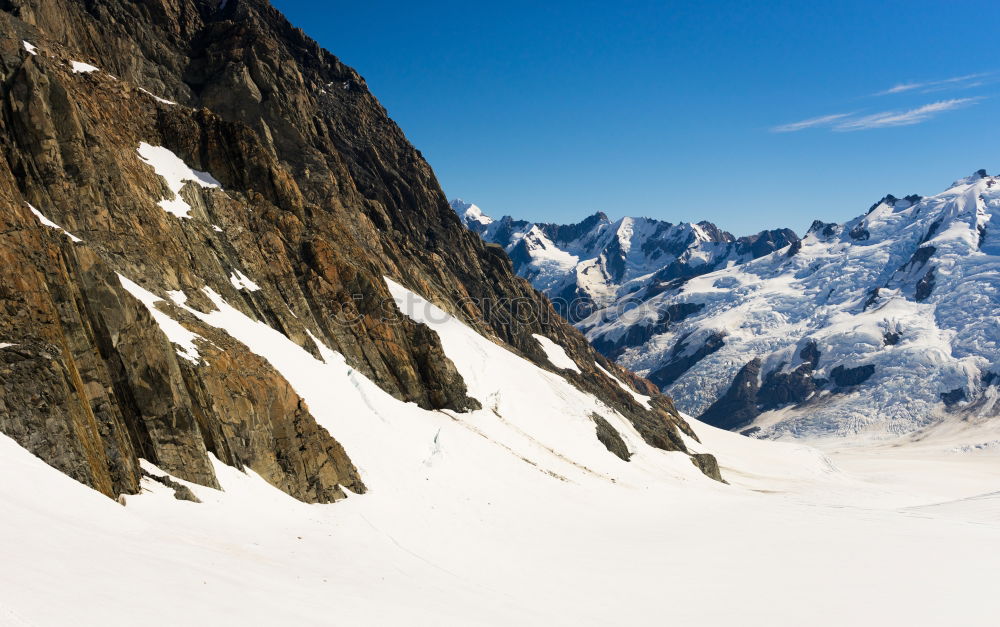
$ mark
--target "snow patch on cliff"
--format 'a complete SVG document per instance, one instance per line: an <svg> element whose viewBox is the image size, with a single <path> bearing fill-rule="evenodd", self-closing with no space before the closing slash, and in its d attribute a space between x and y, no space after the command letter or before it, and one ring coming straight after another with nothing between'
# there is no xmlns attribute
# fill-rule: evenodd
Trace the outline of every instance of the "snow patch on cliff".
<svg viewBox="0 0 1000 627"><path fill-rule="evenodd" d="M160 146L154 146L142 141L137 151L141 160L154 168L157 175L164 179L168 188L173 193L173 198L161 200L158 204L166 211L180 218L188 218L192 207L181 197L180 192L186 183L191 182L203 188L212 188L221 189L221 184L208 173L194 170L185 164L178 156L168 149Z"/></svg>
<svg viewBox="0 0 1000 627"><path fill-rule="evenodd" d="M238 270L234 270L230 276L230 281L235 288L241 290L245 290L253 292L261 289L259 285L258 285Z"/></svg>
<svg viewBox="0 0 1000 627"><path fill-rule="evenodd" d="M569 357L564 348L556 343L548 337L538 334L532 334L532 337L539 343L546 355L547 360L553 365L561 369L567 369L579 373L580 369L573 360Z"/></svg>
<svg viewBox="0 0 1000 627"><path fill-rule="evenodd" d="M96 67L87 63L76 61L71 61L72 73L89 73L99 71L99 68Z"/></svg>
<svg viewBox="0 0 1000 627"><path fill-rule="evenodd" d="M144 93L148 95L158 102L168 105L175 105L178 103L159 97L145 89L140 87L139 90Z"/></svg>
<svg viewBox="0 0 1000 627"><path fill-rule="evenodd" d="M143 304L169 340L178 347L177 354L188 361L197 364L200 358L195 340L202 337L188 330L175 320L157 308L156 303L164 300L120 274L117 274L120 282L124 289Z"/></svg>
<svg viewBox="0 0 1000 627"><path fill-rule="evenodd" d="M595 362L595 366L603 373L610 378L620 387L631 395L635 400L648 409L650 406L651 397L640 394L627 385L614 375L599 364Z"/></svg>
<svg viewBox="0 0 1000 627"><path fill-rule="evenodd" d="M83 241L80 238L67 231L59 225L49 219L36 208L29 203L26 203L29 209L38 219L45 226L59 230L68 237L75 243Z"/></svg>

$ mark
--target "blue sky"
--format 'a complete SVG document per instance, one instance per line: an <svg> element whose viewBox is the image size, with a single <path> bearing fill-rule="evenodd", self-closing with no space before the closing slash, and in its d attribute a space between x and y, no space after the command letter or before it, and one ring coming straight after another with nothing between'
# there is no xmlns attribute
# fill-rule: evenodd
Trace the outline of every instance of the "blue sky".
<svg viewBox="0 0 1000 627"><path fill-rule="evenodd" d="M510 214L533 220L571 222L600 209L612 216L637 215L676 221L710 220L738 235L785 225L801 233L814 218L838 222L858 215L885 194L933 194L978 168L1000 171L1000 46L992 28L1000 19L1000 3L911 0L906 2L844 1L822 4L797 1L714 2L328 2L271 0L296 24L364 76L372 90L431 164L449 197L461 196L494 215Z"/></svg>

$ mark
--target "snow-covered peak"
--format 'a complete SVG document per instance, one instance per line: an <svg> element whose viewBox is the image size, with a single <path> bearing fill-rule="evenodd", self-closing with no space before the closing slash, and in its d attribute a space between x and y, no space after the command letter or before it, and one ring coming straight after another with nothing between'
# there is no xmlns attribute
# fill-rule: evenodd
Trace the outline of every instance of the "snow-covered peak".
<svg viewBox="0 0 1000 627"><path fill-rule="evenodd" d="M468 203L461 199L455 199L450 202L452 208L463 220L467 224L474 222L483 225L488 225L493 223L493 219L488 216L476 205L472 203Z"/></svg>
<svg viewBox="0 0 1000 627"><path fill-rule="evenodd" d="M973 185L986 179L992 179L985 169L980 169L966 177L959 179L952 183L951 187L954 188Z"/></svg>
<svg viewBox="0 0 1000 627"><path fill-rule="evenodd" d="M574 323L581 320L597 308L603 307L626 295L633 295L662 281L704 273L732 262L749 260L786 246L799 238L790 230L767 232L739 239L708 222L676 224L644 217L624 217L612 222L604 212L597 212L575 224L534 223L505 216L498 221L474 219L482 212L477 206L455 199L451 204L468 227L481 235L487 241L503 246L511 257L517 273L548 294L559 311Z"/></svg>

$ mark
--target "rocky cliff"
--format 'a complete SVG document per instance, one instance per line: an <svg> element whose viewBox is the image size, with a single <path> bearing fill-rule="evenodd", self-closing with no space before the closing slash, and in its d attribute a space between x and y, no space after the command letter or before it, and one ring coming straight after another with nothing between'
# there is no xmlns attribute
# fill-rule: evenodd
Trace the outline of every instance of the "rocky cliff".
<svg viewBox="0 0 1000 627"><path fill-rule="evenodd" d="M316 355L328 346L389 394L424 408L465 412L479 407L432 329L398 312L382 276L391 277L502 346L561 376L629 419L647 443L664 450L687 451L679 431L694 437L667 397L656 396L648 408L633 392L654 393L656 388L595 353L582 335L555 315L548 300L515 274L504 251L467 231L450 208L428 165L367 89L364 79L295 28L263 0L0 0L0 126L0 430L52 465L109 496L138 491L143 457L176 477L209 486L217 484L209 454L229 465L252 468L273 485L306 502L329 502L366 487L346 452L270 362L199 315L222 301ZM546 337L563 347L578 369L555 368L534 334ZM694 464L718 477L712 461L693 455Z"/></svg>

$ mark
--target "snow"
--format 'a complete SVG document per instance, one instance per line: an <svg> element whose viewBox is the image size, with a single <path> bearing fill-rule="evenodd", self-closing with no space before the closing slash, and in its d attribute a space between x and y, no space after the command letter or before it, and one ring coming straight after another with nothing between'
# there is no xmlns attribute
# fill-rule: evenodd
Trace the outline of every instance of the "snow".
<svg viewBox="0 0 1000 627"><path fill-rule="evenodd" d="M140 87L139 90L145 93L151 97L158 102L168 105L175 105L178 103L159 97L145 89Z"/></svg>
<svg viewBox="0 0 1000 627"><path fill-rule="evenodd" d="M608 306L643 287L655 283L655 272L675 262L683 267L717 267L750 259L751 254L737 250L734 236L720 231L710 235L702 225L685 223L676 224L645 218L624 217L612 223L603 215L591 216L586 224L561 226L513 221L508 217L496 222L474 204L456 198L450 204L467 226L487 241L502 244L510 254L521 244L531 259L517 268L518 275L530 280L535 287L553 297L581 291L599 306Z"/></svg>
<svg viewBox="0 0 1000 627"><path fill-rule="evenodd" d="M650 401L650 397L640 394L624 383L610 372L604 368L599 364L595 362L595 366L603 373L613 380L617 385L630 394L639 403L647 408L651 408Z"/></svg>
<svg viewBox="0 0 1000 627"><path fill-rule="evenodd" d="M200 358L195 342L200 336L190 331L156 307L156 303L163 300L162 299L118 273L119 280L124 289L143 304L169 340L178 347L177 354L188 361L197 364Z"/></svg>
<svg viewBox="0 0 1000 627"><path fill-rule="evenodd" d="M71 61L71 64L73 73L89 73L100 70L98 68L89 64L83 62L75 61Z"/></svg>
<svg viewBox="0 0 1000 627"><path fill-rule="evenodd" d="M30 54L37 57L37 47L25 40L23 40L22 43L25 50Z"/></svg>
<svg viewBox="0 0 1000 627"><path fill-rule="evenodd" d="M125 508L55 471L4 436L0 436L0 475L18 480L0 482L0 536L18 539L6 547L0 578L0 620L38 626L76 624L129 625L140 615L158 624L215 624L486 625L763 625L774 626L868 624L991 625L1000 607L995 591L1000 528L995 492L1000 470L996 455L945 456L937 449L819 451L804 445L757 441L692 423L706 447L716 449L731 486L667 475L643 488L580 479L563 483L534 470L445 417L436 428L406 429L414 414L368 422L367 429L399 439L426 434L423 460L411 454L398 461L410 477L332 505L306 505L285 496L251 471L244 473L213 460L223 492L187 483L203 503L178 502L163 485L144 479L142 495L127 496ZM166 474L147 462L142 466L156 475Z"/></svg>
<svg viewBox="0 0 1000 627"><path fill-rule="evenodd" d="M580 369L572 359L570 358L562 347L550 339L542 335L536 334L531 335L541 346L549 362L558 368L571 370L579 373Z"/></svg>
<svg viewBox="0 0 1000 627"><path fill-rule="evenodd" d="M752 424L760 437L839 435L890 438L948 419L990 420L1000 405L1000 328L1000 177L974 175L960 179L942 194L911 200L886 198L865 214L839 225L807 234L793 257L787 247L754 260L730 235L713 230L710 224L672 224L644 218L624 218L612 222L598 214L577 225L558 226L503 219L484 225L465 220L484 239L502 244L519 261L516 272L551 297L584 293L598 309L576 324L594 344L610 346L627 340L622 352L611 353L622 365L649 376L672 362L696 354L710 337L722 337L723 347L700 359L664 388L683 410L698 416L727 391L736 373L754 357L762 359L762 377L773 371L789 372L802 363L801 350L814 341L821 355L813 376L828 383L806 401L763 413ZM875 366L872 377L853 389L833 390L832 370ZM916 302L917 286L933 267L936 284L927 299ZM941 395L960 392L966 397L947 407ZM919 248L926 252L935 247L927 262L911 262ZM472 204L454 200L452 205L461 215ZM703 272L698 276L678 281L683 272ZM897 344L886 342L889 332L900 335Z"/></svg>
<svg viewBox="0 0 1000 627"><path fill-rule="evenodd" d="M451 200L451 206L466 223L473 221L483 225L488 225L493 223L493 219L484 214L481 208L471 203L466 203L460 199Z"/></svg>
<svg viewBox="0 0 1000 627"><path fill-rule="evenodd" d="M682 454L664 454L644 445L640 436L625 419L593 397L582 393L559 376L540 368L489 341L412 292L387 279L391 292L404 313L436 330L446 351L464 378L470 395L483 403L483 409L467 413L431 412L397 401L347 365L342 356L329 349L320 338L312 338L322 356L321 361L274 329L239 312L208 287L204 291L217 310L205 313L187 307L180 296L172 300L210 326L218 327L269 361L307 401L313 415L347 448L372 492L398 484L412 473L406 463L435 465L437 458L426 449L436 440L444 458L463 458L465 454L451 448L461 441L487 442L488 454L534 478L559 476L569 480L577 478L624 481L631 475L640 481L644 474L635 470L648 458L648 463L690 477L689 462ZM597 440L590 414L596 412L605 417L637 451L638 464L625 464L609 453Z"/></svg>
<svg viewBox="0 0 1000 627"><path fill-rule="evenodd" d="M222 232L223 230L222 228L214 224L212 224L212 229L216 232Z"/></svg>
<svg viewBox="0 0 1000 627"><path fill-rule="evenodd" d="M163 178L174 197L170 199L161 200L158 204L166 211L180 218L188 218L192 207L181 197L180 192L186 183L191 182L203 188L214 188L221 189L221 184L208 173L194 170L189 167L175 154L166 148L151 145L142 141L137 151L142 161L153 167L157 175Z"/></svg>
<svg viewBox="0 0 1000 627"><path fill-rule="evenodd" d="M5 548L0 578L0 618L40 626L68 624L130 625L141 615L159 624L204 624L512 625L698 624L702 625L991 624L1000 608L996 590L1000 525L994 494L1000 477L997 450L976 446L1000 438L995 430L928 433L903 445L819 450L805 444L753 440L691 421L702 443L686 438L692 448L717 454L729 486L706 479L683 454L652 450L622 417L559 377L489 341L404 286L385 280L399 309L411 319L431 326L482 409L468 412L430 411L393 399L313 335L321 360L272 328L239 312L211 289L203 290L215 309L203 313L187 306L183 293L169 293L175 304L241 342L277 368L306 402L317 421L345 446L370 491L331 505L303 505L259 478L212 460L223 491L186 483L203 503L178 502L167 488L150 480L123 507L42 463L5 436L0 436L0 476L17 479L0 482L0 537L18 539ZM597 411L616 427L634 455L626 464L597 442L588 413ZM122 284L155 313L156 296L122 277Z"/></svg>
<svg viewBox="0 0 1000 627"><path fill-rule="evenodd" d="M568 272L572 271L580 261L578 257L558 247L536 226L532 226L522 239L531 258L531 271L537 274L535 280L540 289L547 289L555 286L556 282Z"/></svg>
<svg viewBox="0 0 1000 627"><path fill-rule="evenodd" d="M654 292L625 307L628 297L578 323L591 341L621 339L634 325L650 326L671 306L696 305L703 309L667 325L640 344L628 347L617 361L641 374L650 374L677 357L698 350L711 332L724 336L724 346L701 359L665 389L681 409L697 416L727 391L736 373L755 356L763 361L761 377L774 370L790 371L801 363L800 350L814 341L821 356L813 377L829 380L833 369L874 365L874 375L859 387L832 393L830 385L805 402L763 413L753 423L761 437L832 435L885 439L920 429L943 419L987 420L995 416L1000 390L989 378L1000 371L1000 225L1000 186L992 176L964 178L943 193L914 202L899 200L880 203L870 212L835 228L833 236L814 231L803 238L800 252L789 258L784 250L692 278L679 287ZM932 266L937 280L929 298L916 302L916 286ZM967 398L948 409L941 394L961 389ZM910 262L919 247L935 247L926 263ZM889 332L900 334L894 345L886 341ZM673 352L681 341L687 347L680 353ZM869 234L854 239L850 232ZM879 296L867 302L877 287Z"/></svg>
<svg viewBox="0 0 1000 627"><path fill-rule="evenodd" d="M230 276L230 280L234 287L239 290L245 290L253 292L261 289L259 285L258 285L238 270L234 270Z"/></svg>
<svg viewBox="0 0 1000 627"><path fill-rule="evenodd" d="M37 209L29 203L26 203L30 210L38 219L45 226L56 229L60 231L70 238L71 241L75 243L83 241L81 239L70 233L54 222L50 220Z"/></svg>
<svg viewBox="0 0 1000 627"><path fill-rule="evenodd" d="M16 344L0 342L0 349L16 346Z"/></svg>

